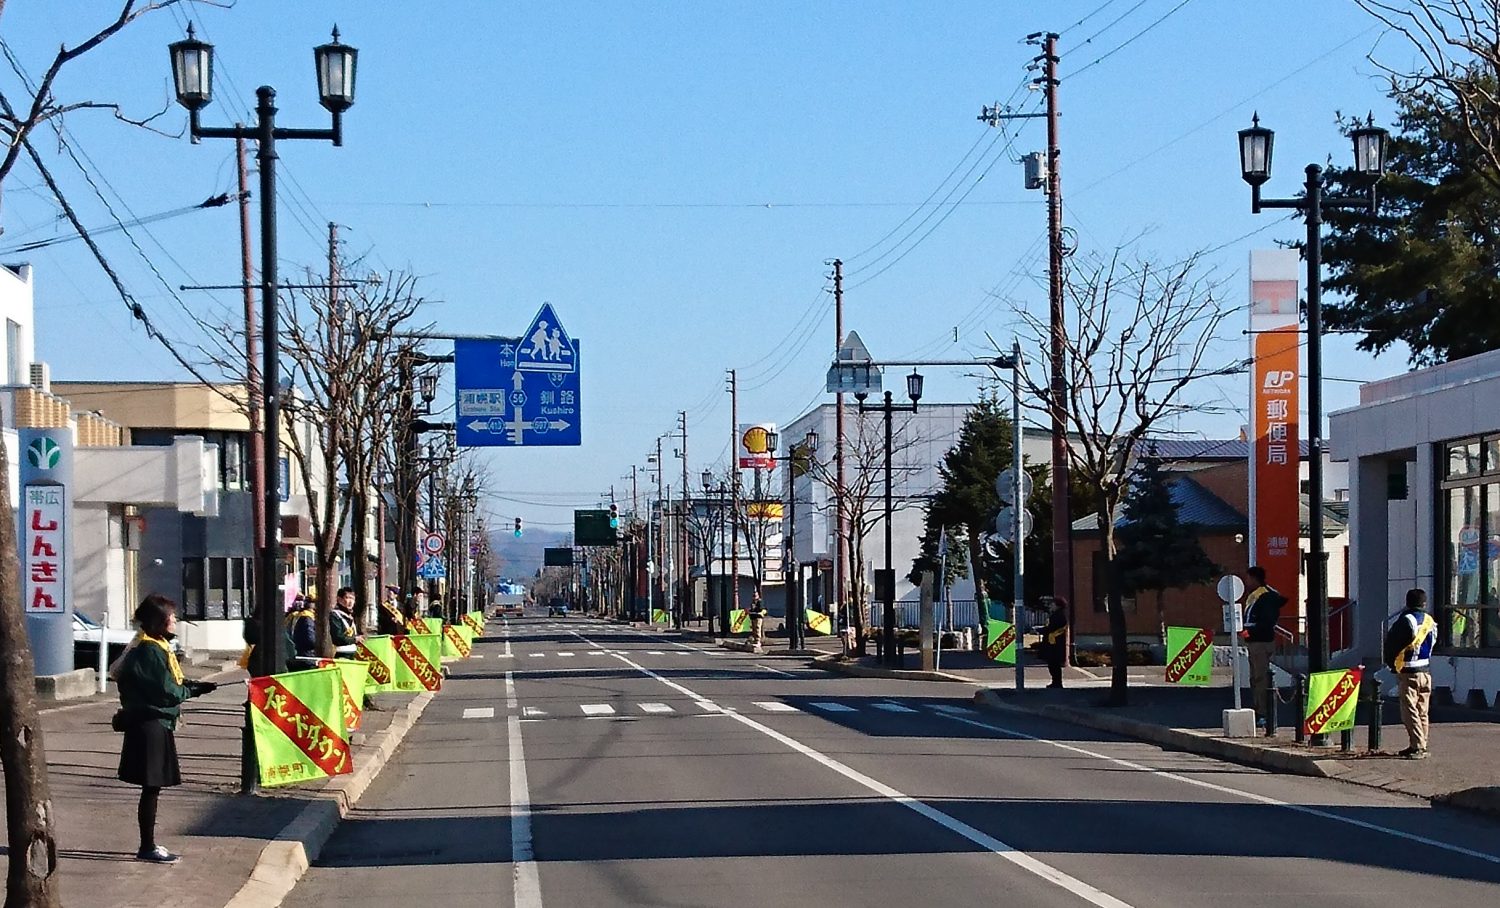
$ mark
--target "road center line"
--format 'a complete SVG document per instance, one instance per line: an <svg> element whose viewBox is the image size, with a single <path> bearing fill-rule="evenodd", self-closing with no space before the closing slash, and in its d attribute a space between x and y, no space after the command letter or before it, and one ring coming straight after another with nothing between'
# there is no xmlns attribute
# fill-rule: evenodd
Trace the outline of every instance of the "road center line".
<svg viewBox="0 0 1500 908"><path fill-rule="evenodd" d="M504 678L504 683L507 702L507 708L515 709L518 704L512 671L506 671Z"/></svg>
<svg viewBox="0 0 1500 908"><path fill-rule="evenodd" d="M988 729L1020 739L1042 743L1060 749L1186 784L1262 804L1346 824L1495 864L1500 864L1500 856L1479 851L1355 818L1344 816L1314 807L1287 802L1282 800L1192 778L1169 771L1156 769L1137 763L1061 742L1035 736L1004 727L966 717L954 712L944 711L936 714L945 718L972 726Z"/></svg>
<svg viewBox="0 0 1500 908"><path fill-rule="evenodd" d="M958 819L858 771L770 727L737 712L729 711L727 715L736 721L763 734L873 792L903 806L1030 873L1100 908L1133 908L1129 904L1061 871ZM700 703L710 702L697 693L646 668L617 652L613 656L637 671ZM579 633L580 638L598 647Z"/></svg>
<svg viewBox="0 0 1500 908"><path fill-rule="evenodd" d="M513 715L507 718L509 748L510 816L513 871L513 895L516 908L541 908L542 902L538 872L534 854L531 823L531 806L519 717Z"/></svg>
<svg viewBox="0 0 1500 908"><path fill-rule="evenodd" d="M758 664L755 667L787 677L796 677L792 673L768 665Z"/></svg>

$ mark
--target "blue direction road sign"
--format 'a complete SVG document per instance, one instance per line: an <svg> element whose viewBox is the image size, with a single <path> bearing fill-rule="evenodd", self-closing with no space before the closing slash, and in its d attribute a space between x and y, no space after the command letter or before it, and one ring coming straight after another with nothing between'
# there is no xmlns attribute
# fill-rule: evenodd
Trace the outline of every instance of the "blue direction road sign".
<svg viewBox="0 0 1500 908"><path fill-rule="evenodd" d="M417 572L420 579L427 580L441 580L447 577L446 567L442 559L437 556L428 556L419 567Z"/></svg>
<svg viewBox="0 0 1500 908"><path fill-rule="evenodd" d="M568 336L550 305L543 305L524 337L455 341L455 375L458 395L456 422L457 443L462 446L580 446L580 342Z"/></svg>

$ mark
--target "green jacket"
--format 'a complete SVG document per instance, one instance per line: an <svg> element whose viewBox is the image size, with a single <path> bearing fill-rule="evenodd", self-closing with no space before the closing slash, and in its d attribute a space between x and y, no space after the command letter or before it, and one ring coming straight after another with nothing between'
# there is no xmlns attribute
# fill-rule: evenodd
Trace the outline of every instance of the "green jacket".
<svg viewBox="0 0 1500 908"><path fill-rule="evenodd" d="M175 729L181 710L181 705L190 695L186 687L175 680L168 665L167 655L161 648L150 642L142 642L131 649L125 656L120 666L116 680L122 709L133 715L145 715L157 719L169 730Z"/></svg>

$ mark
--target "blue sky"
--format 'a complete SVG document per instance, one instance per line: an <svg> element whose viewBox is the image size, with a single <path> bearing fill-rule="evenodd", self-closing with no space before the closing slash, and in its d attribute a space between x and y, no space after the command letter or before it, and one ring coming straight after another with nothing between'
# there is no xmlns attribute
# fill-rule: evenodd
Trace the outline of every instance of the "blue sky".
<svg viewBox="0 0 1500 908"><path fill-rule="evenodd" d="M1273 195L1294 193L1306 162L1350 159L1334 112L1391 109L1370 54L1399 65L1411 54L1348 0L1081 0L1077 2L435 3L413 4L241 2L234 8L191 11L219 52L211 124L247 119L257 84L276 86L284 125L322 126L309 51L335 22L360 55L358 102L346 117L345 147L300 141L282 145L282 274L321 263L328 220L377 266L417 272L441 331L518 335L544 300L588 347L582 448L489 451L495 517L559 526L630 472L687 409L691 476L726 456L731 426L723 370L740 368L742 420L789 421L817 401L834 339L826 260L846 259L846 326L858 330L877 357L973 355L987 349L986 331L1008 344L1016 306L1045 307L1044 200L1023 188L1016 156L1044 147L1043 121L1028 121L1001 137L975 119L982 105L1009 98L1029 111L1040 99L1024 89L1028 31L1061 30L1063 185L1068 221L1082 250L1104 250L1133 237L1142 254L1173 258L1210 246L1231 304L1245 302L1247 250L1300 236L1301 224L1250 214L1233 137L1256 109L1277 132ZM143 334L79 242L37 252L37 350L58 379L166 379L184 375L161 346ZM99 238L121 277L166 334L186 348L197 335L190 315L221 321L238 306L234 295L171 294L164 286L237 280L238 219L226 208L149 225ZM68 117L69 140L122 219L178 208L233 187L232 142L163 137L119 124L101 112ZM59 97L118 101L132 114L155 112L169 102L167 44L183 32L172 12L155 13L64 71ZM77 42L114 3L11 0L0 20L0 34L34 76L60 42ZM64 230L29 164L19 166L6 186L2 247ZM112 221L79 169L46 137L40 143L87 225ZM1373 378L1405 369L1404 351L1374 360L1331 337L1326 370L1336 377ZM1245 382L1221 382L1219 406L1182 422L1180 430L1216 436L1238 432ZM976 384L956 372L928 374L928 400L972 400ZM1225 363L1247 349L1235 317L1221 344ZM1336 381L1326 389L1330 409L1353 404L1356 386ZM175 131L186 117L174 104L160 122ZM918 208L933 192L960 205Z"/></svg>

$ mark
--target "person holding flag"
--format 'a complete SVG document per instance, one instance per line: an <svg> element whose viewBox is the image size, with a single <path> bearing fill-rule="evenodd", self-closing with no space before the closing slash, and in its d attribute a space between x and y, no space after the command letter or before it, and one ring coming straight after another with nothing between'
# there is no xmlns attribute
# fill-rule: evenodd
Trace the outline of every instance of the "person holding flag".
<svg viewBox="0 0 1500 908"><path fill-rule="evenodd" d="M1432 685L1429 669L1431 654L1437 639L1437 624L1426 611L1427 595L1424 589L1412 588L1406 594L1404 608L1392 622L1385 639L1384 654L1386 664L1397 674L1400 692L1402 720L1410 740L1410 746L1398 753L1402 757L1415 760L1425 759L1428 754L1429 728L1429 709Z"/></svg>
<svg viewBox="0 0 1500 908"><path fill-rule="evenodd" d="M1246 642L1250 674L1251 703L1256 713L1258 727L1267 729L1270 735L1274 730L1269 724L1271 713L1271 698L1274 694L1271 664L1280 612L1287 602L1287 598L1267 583L1265 569L1257 564L1247 569L1246 576L1250 579L1252 588L1245 600L1244 628L1239 634Z"/></svg>
<svg viewBox="0 0 1500 908"><path fill-rule="evenodd" d="M1048 667L1051 678L1049 688L1061 689L1063 685L1062 678L1062 668L1066 660L1068 623L1067 616L1067 600L1063 597L1054 597L1048 622L1038 630L1042 637L1039 649Z"/></svg>

